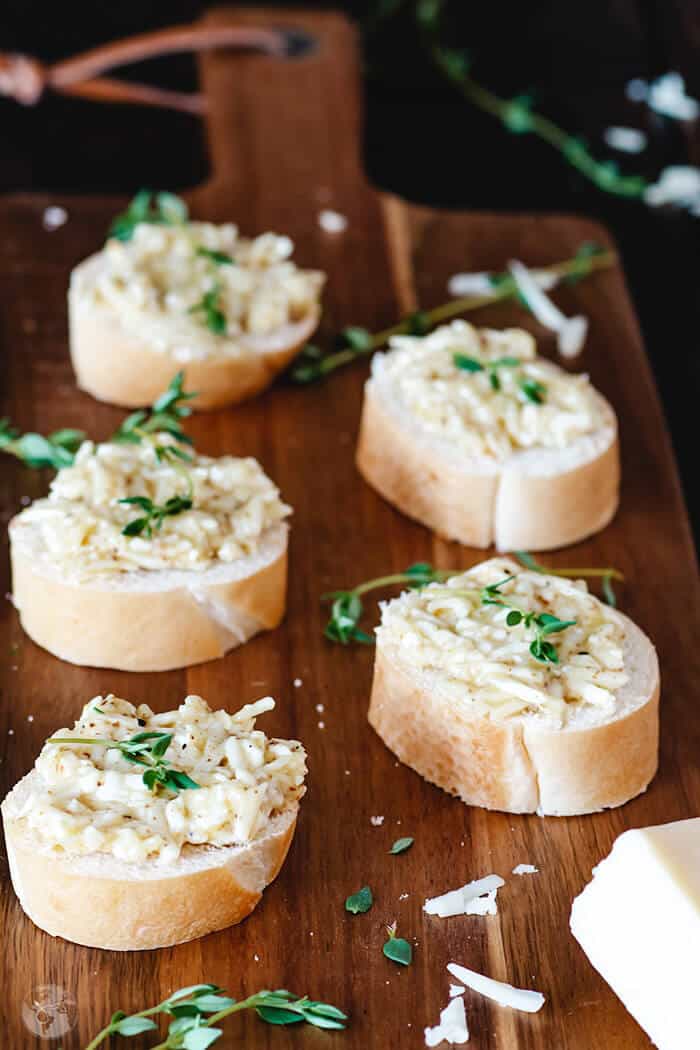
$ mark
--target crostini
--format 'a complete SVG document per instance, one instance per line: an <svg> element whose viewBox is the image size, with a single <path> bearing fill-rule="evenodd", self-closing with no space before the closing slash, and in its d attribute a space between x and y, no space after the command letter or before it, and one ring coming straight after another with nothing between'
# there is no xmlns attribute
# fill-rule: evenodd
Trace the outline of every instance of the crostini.
<svg viewBox="0 0 700 1050"><path fill-rule="evenodd" d="M172 434L156 432L132 443L114 440L100 444L84 441L72 465L59 470L50 487L50 496L35 501L12 520L9 526L13 597L23 628L34 641L60 658L76 664L136 671L160 671L217 659L261 630L276 627L284 615L286 595L288 514L290 510L255 459L229 456L213 458L185 450Z"/></svg>
<svg viewBox="0 0 700 1050"><path fill-rule="evenodd" d="M1 805L12 884L26 915L45 932L80 944L114 950L150 949L181 943L240 922L256 907L264 889L278 874L293 838L306 770L304 748L296 741L270 739L254 726L257 716L275 707L269 697L243 707L235 714L211 710L201 698L189 695L177 710L159 714L110 695L89 701L73 729L60 729L45 745L31 772L14 787Z"/></svg>
<svg viewBox="0 0 700 1050"><path fill-rule="evenodd" d="M583 814L622 804L644 791L658 769L659 669L654 646L628 617L591 596L585 583L524 570L511 559L495 557L443 582L410 591L382 605L368 720L395 755L427 779L468 804L506 812L563 815Z"/></svg>
<svg viewBox="0 0 700 1050"><path fill-rule="evenodd" d="M126 241L112 236L101 250L73 269L68 296L70 351L78 386L101 401L134 408L152 401L177 369L184 370L187 387L198 392L192 404L195 409L209 409L242 401L264 390L288 364L316 329L320 316L320 295L325 277L320 272L300 269L291 260L293 245L288 237L266 233L251 240L240 237L235 225L185 221L166 225L145 221L136 224Z"/></svg>
<svg viewBox="0 0 700 1050"><path fill-rule="evenodd" d="M537 355L533 337L523 330L479 330L464 321L455 321L423 338L404 336L392 338L390 352L373 356L371 378L366 384L356 463L364 478L394 506L447 538L478 548L545 550L569 545L605 527L618 507L619 459L616 416L607 401L592 387L586 375L573 375Z"/></svg>

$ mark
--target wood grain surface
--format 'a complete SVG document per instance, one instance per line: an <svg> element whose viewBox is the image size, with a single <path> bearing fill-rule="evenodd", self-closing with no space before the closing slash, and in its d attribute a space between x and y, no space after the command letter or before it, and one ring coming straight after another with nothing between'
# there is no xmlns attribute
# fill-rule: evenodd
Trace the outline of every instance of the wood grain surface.
<svg viewBox="0 0 700 1050"><path fill-rule="evenodd" d="M215 980L238 998L264 987L285 987L346 1007L352 1018L346 1033L271 1028L252 1016L232 1018L219 1045L294 1050L335 1046L353 1050L417 1049L447 1000L450 960L547 995L547 1006L535 1017L501 1009L468 992L466 1002L474 1050L642 1050L650 1043L586 960L567 930L570 904L621 830L700 814L700 741L697 570L665 424L622 275L616 269L556 293L565 311L580 310L591 319L591 335L579 364L613 403L621 420L623 467L622 507L613 524L591 541L549 557L550 564L614 564L628 575L620 604L657 643L662 663L662 749L660 773L644 796L615 811L570 820L505 815L464 807L398 764L365 722L373 653L325 643L320 593L428 559L443 567L470 566L484 554L436 539L383 502L357 475L352 461L366 367L360 364L316 387L294 388L283 383L244 407L197 416L188 427L202 452L256 455L294 509L288 615L282 627L211 664L164 674L130 674L73 667L40 650L23 635L10 601L1 602L0 786L4 792L29 769L44 740L57 727L71 724L88 697L110 691L164 711L191 691L230 709L270 692L279 706L262 724L269 733L300 738L309 750L309 788L288 862L252 917L240 926L187 945L155 952L114 954L53 940L25 919L12 892L4 852L0 863L2 932L0 1026L2 1047L79 1050L118 1007L132 1013L188 983ZM315 53L293 62L219 54L203 60L213 177L188 197L195 216L237 221L245 234L271 229L292 235L300 261L328 272L322 344L347 322L379 329L417 303L426 308L445 300L447 277L458 269L499 268L513 255L535 265L565 258L585 239L609 240L604 230L580 217L435 213L376 195L361 169L358 50L353 28L334 13L214 12L209 18L302 25L318 39ZM2 411L25 430L78 426L104 439L124 415L76 391L67 355L65 292L70 268L99 245L121 199L60 199L71 217L52 234L42 229L43 197L16 196L0 201L0 348L2 352ZM440 919L423 915L423 899L492 871L506 877L497 917ZM45 493L48 477L3 460L0 478L3 524L26 500ZM37 1024L32 1004L46 984L62 988L73 1029L56 1041L30 1034ZM383 957L384 923L394 920L416 947L413 966L403 970ZM376 906L364 917L345 914L344 898L368 882L375 892ZM478 314L479 321L497 326L534 322L513 304ZM346 234L322 233L316 218L321 207L334 207L350 219ZM386 855L394 839L414 835L414 848L400 857ZM509 877L520 861L538 865L536 876ZM1 595L10 589L7 556L3 549ZM462 143L455 143L455 163L466 163ZM649 922L664 920L650 902Z"/></svg>

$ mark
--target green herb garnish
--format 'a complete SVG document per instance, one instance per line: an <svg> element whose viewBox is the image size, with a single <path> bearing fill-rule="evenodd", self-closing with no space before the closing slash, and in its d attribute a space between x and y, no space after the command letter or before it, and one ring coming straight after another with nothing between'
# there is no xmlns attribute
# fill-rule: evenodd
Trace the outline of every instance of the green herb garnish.
<svg viewBox="0 0 700 1050"><path fill-rule="evenodd" d="M189 309L190 314L201 316L207 328L215 334L222 335L226 333L227 323L226 317L220 307L221 287L217 283L213 288L206 292L196 304Z"/></svg>
<svg viewBox="0 0 700 1050"><path fill-rule="evenodd" d="M345 904L345 910L353 914L366 913L372 907L373 901L373 896L369 885L361 888L358 892L347 897Z"/></svg>
<svg viewBox="0 0 700 1050"><path fill-rule="evenodd" d="M201 984L181 989L159 1004L128 1016L122 1010L114 1013L108 1025L91 1040L84 1050L94 1050L114 1035L131 1036L158 1029L152 1018L159 1015L173 1018L168 1027L166 1039L155 1046L152 1050L205 1050L220 1038L223 1033L221 1029L214 1026L230 1015L252 1008L262 1020L274 1025L288 1025L305 1022L321 1029L342 1029L346 1027L347 1015L335 1006L295 995L285 990L270 991L264 990L237 1002L215 984Z"/></svg>
<svg viewBox="0 0 700 1050"><path fill-rule="evenodd" d="M173 734L152 731L138 733L126 740L118 741L107 738L57 737L48 739L46 743L64 745L101 746L108 750L118 750L123 758L128 762L147 767L142 778L145 785L154 793L161 787L176 793L183 789L197 789L201 786L194 782L187 774L175 769L165 760L164 756L173 739Z"/></svg>
<svg viewBox="0 0 700 1050"><path fill-rule="evenodd" d="M22 434L11 425L8 419L4 418L0 420L0 451L13 455L29 467L35 469L50 468L58 471L64 467L71 466L74 460L75 453L85 439L85 435L82 431L74 429L64 429L51 433L47 437L31 432Z"/></svg>
<svg viewBox="0 0 700 1050"><path fill-rule="evenodd" d="M127 417L111 438L111 442L138 444L145 440L152 440L156 434L164 432L169 434L181 443L192 445L192 439L182 431L181 420L191 415L192 409L185 403L198 395L194 393L187 393L183 391L184 371L179 371L174 377L167 389L153 404L150 410L138 410ZM153 444L158 459L176 459L189 461L191 457L177 446Z"/></svg>
<svg viewBox="0 0 700 1050"><path fill-rule="evenodd" d="M483 588L481 592L482 605L498 605L510 610L506 617L506 625L512 628L521 624L526 628L534 628L535 636L529 647L530 654L540 662L557 664L559 660L556 647L546 639L551 634L558 633L576 624L576 620L563 621L550 614L524 611L502 596L501 588L516 577L510 575L496 583Z"/></svg>
<svg viewBox="0 0 700 1050"><path fill-rule="evenodd" d="M484 364L477 359L461 353L454 353L453 362L458 369L474 373L485 371L488 375L490 384L493 390L501 390L501 384L498 370L503 367L518 367L521 363L518 358L510 357L503 357Z"/></svg>
<svg viewBox="0 0 700 1050"><path fill-rule="evenodd" d="M525 399L532 403L538 404L542 404L546 398L547 388L544 384L534 379L528 378L521 378L518 383L519 388L524 395Z"/></svg>
<svg viewBox="0 0 700 1050"><path fill-rule="evenodd" d="M616 607L617 603L616 596L612 584L613 580L623 582L625 578L622 572L614 568L592 568L588 567L574 568L555 568L543 566L530 553L523 551L516 551L512 554L522 565L531 571L540 573L568 578L600 578L604 599L609 606Z"/></svg>
<svg viewBox="0 0 700 1050"><path fill-rule="evenodd" d="M217 265L234 265L235 261L232 256L221 251L209 249L201 246L196 249L196 254L201 257L205 258Z"/></svg>
<svg viewBox="0 0 700 1050"><path fill-rule="evenodd" d="M392 855L398 855L408 850L413 845L414 841L414 837L402 837L395 841L389 852Z"/></svg>
<svg viewBox="0 0 700 1050"><path fill-rule="evenodd" d="M370 645L374 643L373 637L362 630L358 626L364 610L361 595L371 590L398 584L406 584L412 588L420 588L432 582L443 581L455 573L455 570L444 571L433 569L429 563L416 563L408 568L405 572L381 577L361 584L351 590L338 591L322 596L323 601L332 601L331 616L324 630L325 637L332 641L346 645L352 642L358 642Z"/></svg>
<svg viewBox="0 0 700 1050"><path fill-rule="evenodd" d="M177 195L167 192L154 193L146 189L142 189L134 197L125 211L119 214L113 221L107 236L122 241L129 241L132 237L136 226L141 223L165 225L182 225L188 220L188 209L186 203Z"/></svg>
<svg viewBox="0 0 700 1050"><path fill-rule="evenodd" d="M392 961L404 966L408 966L412 960L412 947L410 943L404 939L396 937L396 922L386 927L388 939L383 946L383 954Z"/></svg>
<svg viewBox="0 0 700 1050"><path fill-rule="evenodd" d="M512 98L503 98L471 77L470 57L466 53L443 44L441 38L450 31L441 24L445 0L416 0L415 17L425 47L437 68L441 70L468 102L499 121L513 134L532 134L559 152L569 164L603 191L617 196L634 199L642 198L648 185L647 180L641 175L621 173L614 162L608 160L598 161L592 154L584 141L556 125L549 117L534 112L532 96L522 93Z"/></svg>
<svg viewBox="0 0 700 1050"><path fill-rule="evenodd" d="M296 383L307 384L315 381L346 365L383 347L394 335L409 334L424 334L439 324L463 314L500 301L518 297L519 292L511 274L506 271L491 276L492 292L478 296L465 296L450 301L431 310L409 314L396 324L374 334L362 327L350 326L343 329L337 342L341 345L332 353L324 354L315 346L309 345L300 352L290 371L290 377ZM573 277L577 279L615 264L618 257L611 251L587 243L586 251L583 245L572 258L541 268L542 272L563 278Z"/></svg>
<svg viewBox="0 0 700 1050"><path fill-rule="evenodd" d="M170 498L162 505L154 504L150 499L145 497L136 496L120 499L118 503L137 506L144 511L144 515L137 518L128 523L122 530L122 534L128 536L137 536L143 534L151 540L154 531L160 531L165 517L174 516L184 511L191 509L193 505L191 497L174 496Z"/></svg>

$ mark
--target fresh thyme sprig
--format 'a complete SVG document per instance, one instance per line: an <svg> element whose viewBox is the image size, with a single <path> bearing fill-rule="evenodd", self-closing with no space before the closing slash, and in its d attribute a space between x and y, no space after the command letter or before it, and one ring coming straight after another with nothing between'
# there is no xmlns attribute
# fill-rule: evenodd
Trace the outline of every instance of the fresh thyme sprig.
<svg viewBox="0 0 700 1050"><path fill-rule="evenodd" d="M12 426L6 417L0 420L0 451L10 454L21 460L27 466L35 469L50 468L57 471L73 463L75 453L85 438L84 432L76 429L62 429L52 433L45 437L37 433L29 432L22 434Z"/></svg>
<svg viewBox="0 0 700 1050"><path fill-rule="evenodd" d="M203 294L202 298L193 306L189 308L189 313L193 315L201 315L204 323L209 330L218 335L226 334L227 324L226 317L220 306L221 288L220 284L216 283L213 288Z"/></svg>
<svg viewBox="0 0 700 1050"><path fill-rule="evenodd" d="M633 199L642 199L649 182L643 176L621 174L616 163L612 161L597 161L582 139L565 131L548 118L534 111L532 98L525 93L510 99L500 97L473 79L470 73L470 61L466 52L443 46L440 41L443 0L417 0L415 7L416 20L424 43L436 66L469 102L484 112L500 120L512 134L533 134L557 150L567 162L603 191L618 196Z"/></svg>
<svg viewBox="0 0 700 1050"><path fill-rule="evenodd" d="M274 1025L288 1025L305 1022L321 1029L345 1029L348 1018L346 1014L335 1006L295 995L285 990L270 991L263 990L237 1002L215 984L201 984L181 989L157 1005L128 1016L121 1010L113 1014L109 1024L90 1041L84 1050L94 1050L114 1035L133 1036L157 1029L156 1016L172 1017L165 1040L154 1046L151 1050L205 1050L222 1036L222 1029L213 1027L230 1015L252 1008L262 1020Z"/></svg>
<svg viewBox="0 0 700 1050"><path fill-rule="evenodd" d="M131 521L121 530L123 535L132 537L144 534L148 539L152 538L154 532L160 531L165 518L177 515L182 512L191 509L193 505L191 495L183 496L176 495L170 498L162 505L154 504L149 498L137 496L120 499L119 504L134 505L145 511L143 515Z"/></svg>
<svg viewBox="0 0 700 1050"><path fill-rule="evenodd" d="M332 601L330 617L323 633L330 641L346 645L356 642L369 645L374 644L374 638L358 626L364 611L362 596L370 591L403 584L413 589L419 589L430 583L442 583L463 571L459 569L437 570L427 563L415 563L403 572L376 578L358 585L350 590L339 590L322 596L322 601ZM502 596L501 588L515 577L511 575L495 583L482 588L465 591L450 591L454 595L464 594L469 597L476 598L484 605L500 605L511 609L505 621L507 626L514 627L520 624L534 631L534 637L530 646L531 655L540 662L555 663L559 660L555 649L548 637L574 625L575 621L563 621L547 613L537 613L522 609ZM540 564L528 552L518 551L512 555L526 568L539 573L570 578L601 578L604 601L611 606L617 606L612 584L613 580L624 581L623 573L613 568L579 568L551 569Z"/></svg>
<svg viewBox="0 0 700 1050"><path fill-rule="evenodd" d="M164 756L173 739L173 733L151 732L138 732L127 740L117 741L107 738L58 737L48 739L46 743L62 745L101 746L108 750L118 750L123 758L128 762L147 767L142 778L145 785L154 793L161 787L176 793L183 789L197 789L201 786L191 779L187 774L175 769L165 760Z"/></svg>
<svg viewBox="0 0 700 1050"><path fill-rule="evenodd" d="M521 624L527 629L534 629L535 636L530 645L529 650L532 656L539 662L556 664L560 661L555 646L547 640L549 635L560 632L576 624L576 620L564 621L550 614L525 611L502 595L501 588L514 579L516 575L510 575L495 583L484 587L481 592L481 604L500 606L510 610L506 617L506 625L511 628Z"/></svg>
<svg viewBox="0 0 700 1050"><path fill-rule="evenodd" d="M505 271L491 277L492 291L486 294L464 296L450 301L431 310L412 313L393 326L373 334L365 328L354 326L343 329L338 339L341 348L326 355L316 346L309 344L301 351L289 373L292 380L299 384L309 384L358 359L370 354L387 344L393 335L410 334L424 335L439 324L463 314L520 295L511 273ZM566 279L580 279L596 271L609 268L618 261L614 252L585 243L572 258L541 268L542 272Z"/></svg>
<svg viewBox="0 0 700 1050"><path fill-rule="evenodd" d="M138 410L127 417L111 438L111 442L138 444L145 439L152 440L154 436L161 432L167 432L179 442L191 445L193 440L182 431L181 420L191 415L192 409L185 403L198 395L194 393L187 393L183 390L184 372L180 370L172 379L166 391L156 399L150 410ZM190 460L190 455L175 446L163 446L155 444L158 459L174 457L183 460Z"/></svg>
<svg viewBox="0 0 700 1050"><path fill-rule="evenodd" d="M146 189L142 189L134 197L124 212L115 217L108 232L108 237L123 241L129 241L132 237L136 226L141 223L165 225L181 225L188 221L188 209L186 203L177 195L167 192L154 193Z"/></svg>
<svg viewBox="0 0 700 1050"><path fill-rule="evenodd" d="M365 644L374 644L374 638L362 630L358 626L364 610L361 596L369 591L395 585L407 584L411 588L420 588L432 582L442 582L460 570L435 570L427 563L417 563L408 567L405 572L384 576L365 582L350 590L333 592L322 596L323 601L332 601L331 614L324 631L325 637L334 642L346 645L356 641Z"/></svg>

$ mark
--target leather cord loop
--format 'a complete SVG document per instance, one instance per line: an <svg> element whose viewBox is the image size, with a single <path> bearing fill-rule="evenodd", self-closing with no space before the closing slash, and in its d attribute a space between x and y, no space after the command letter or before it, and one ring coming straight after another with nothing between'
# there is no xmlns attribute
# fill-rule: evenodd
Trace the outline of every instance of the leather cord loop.
<svg viewBox="0 0 700 1050"><path fill-rule="evenodd" d="M107 70L151 57L186 51L204 51L223 48L261 52L273 56L281 57L287 54L287 42L284 32L252 27L186 25L138 35L92 49L82 54L47 66L32 57L20 54L0 53L0 94L12 98L24 105L35 105L47 90L98 101L138 103L173 108L186 112L198 114L204 112L206 105L204 97L197 93L181 93L146 85L100 76Z"/></svg>

